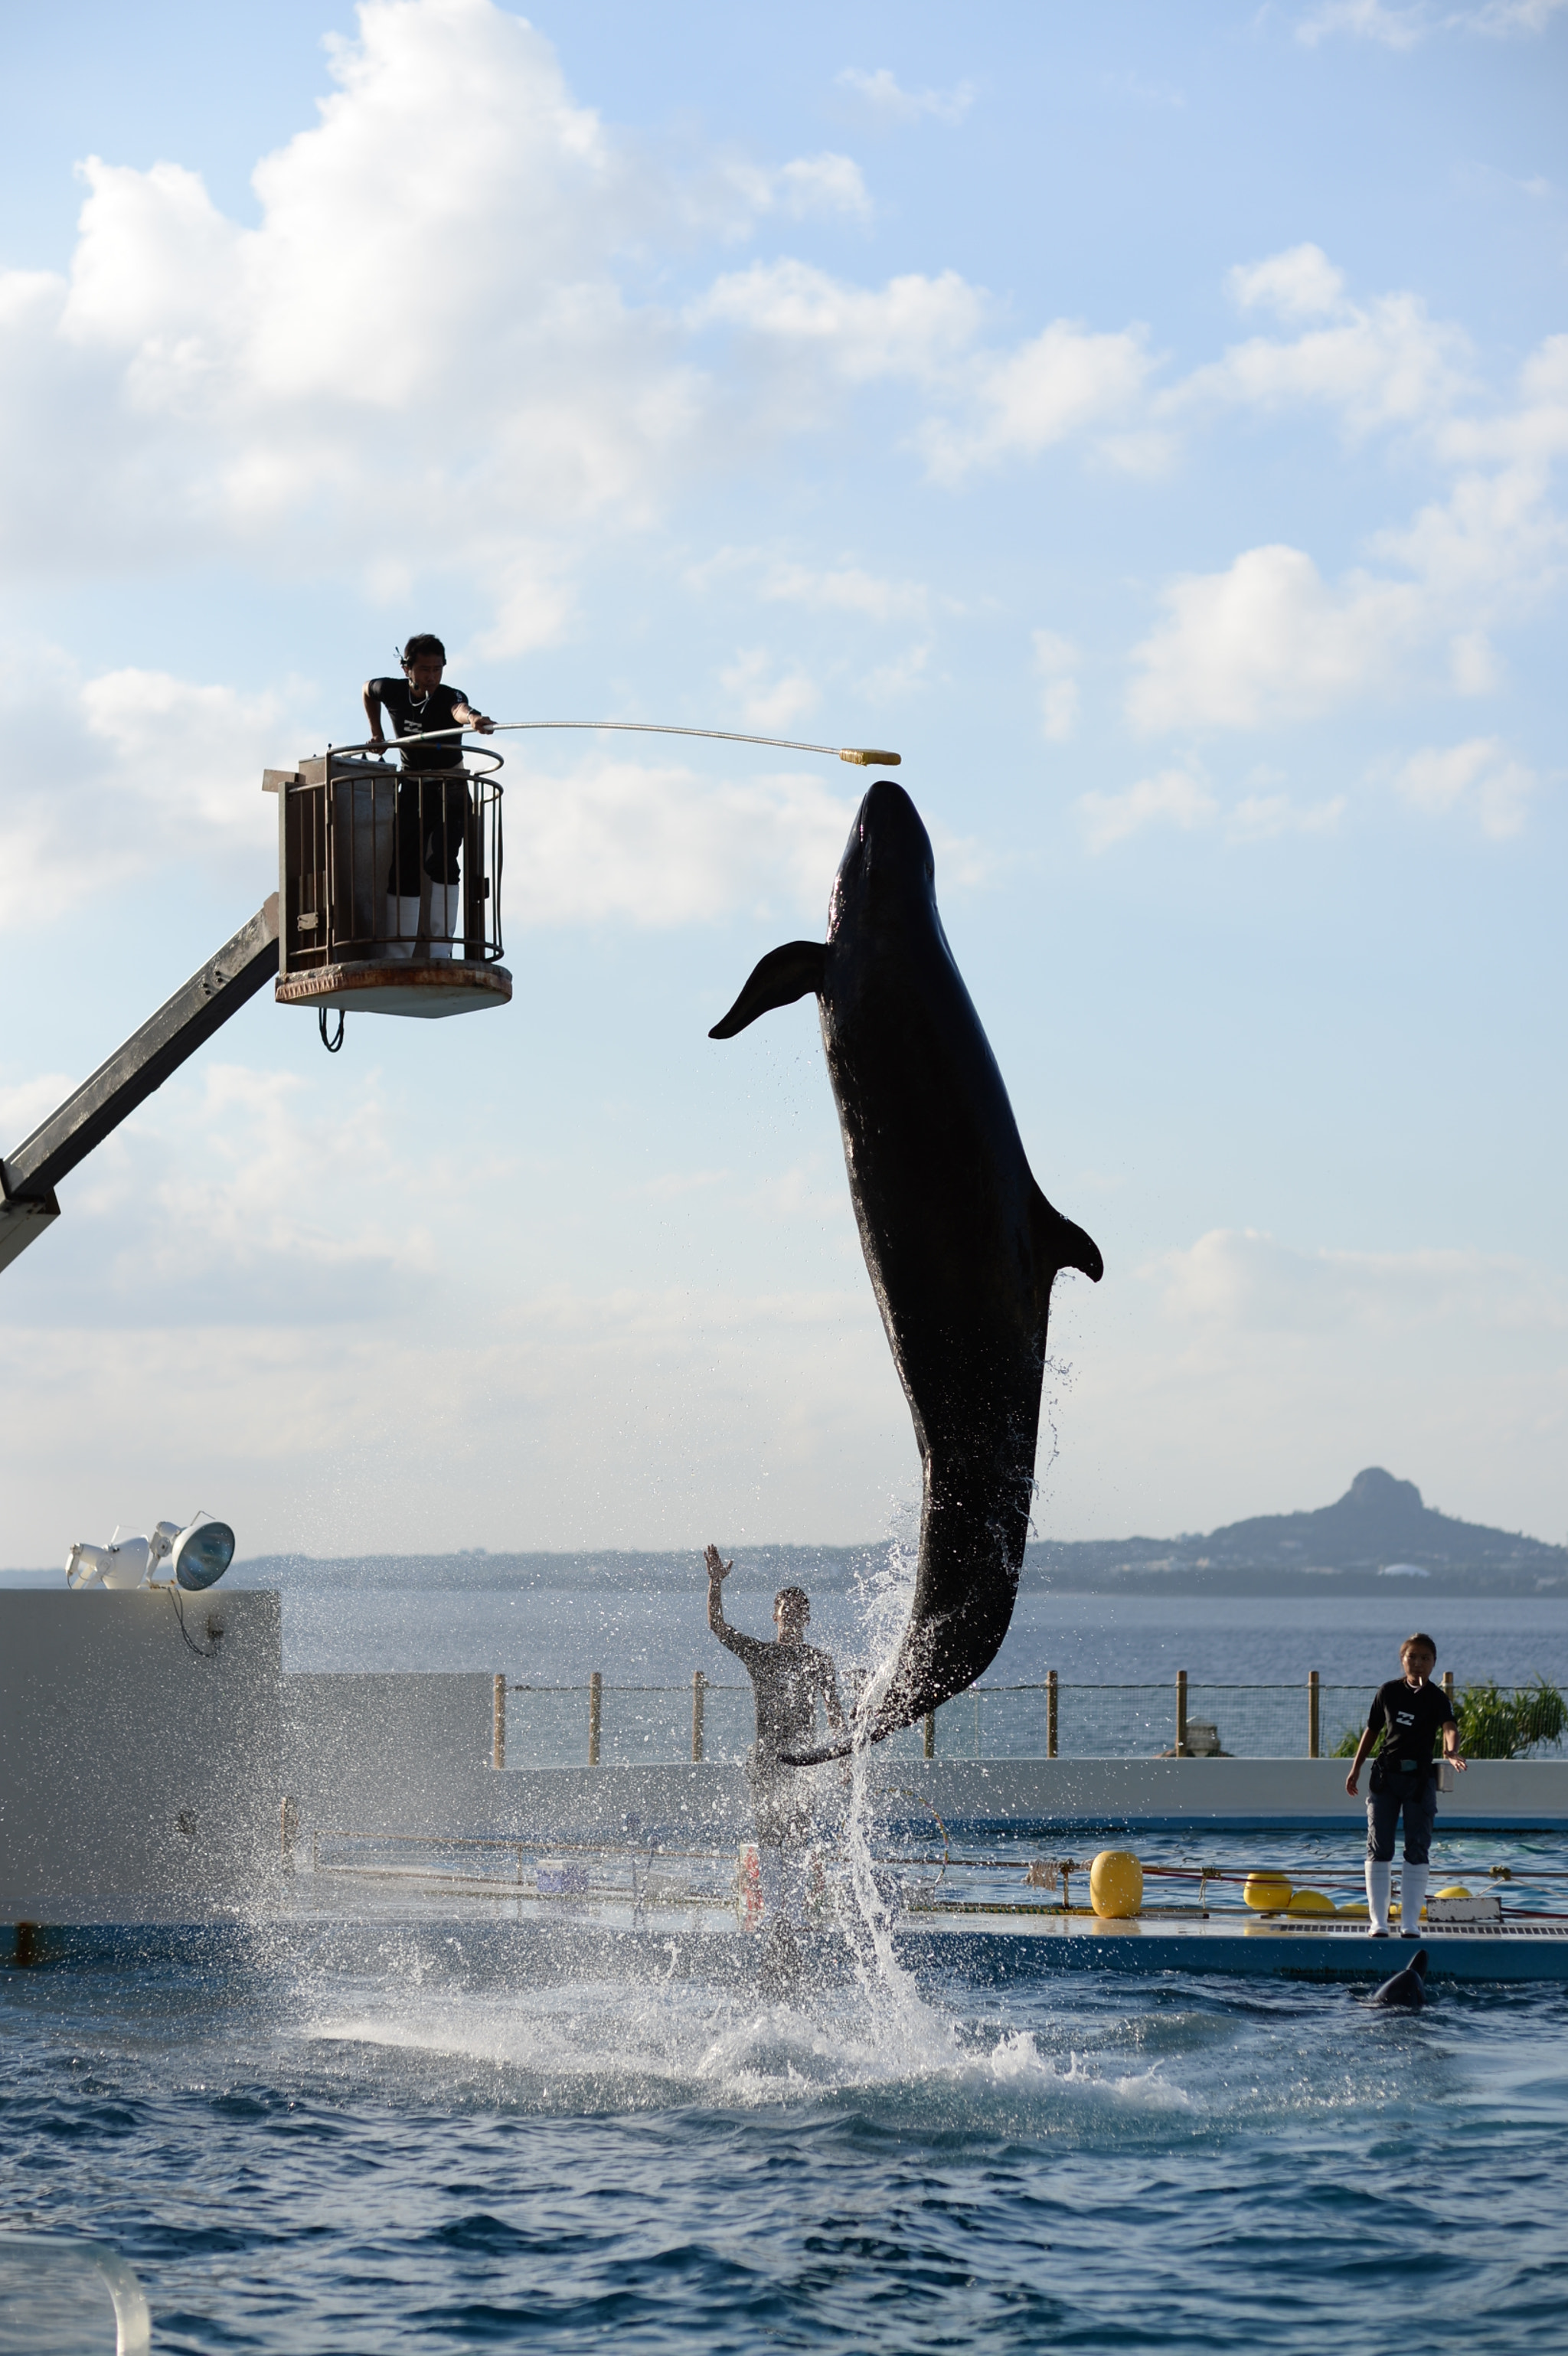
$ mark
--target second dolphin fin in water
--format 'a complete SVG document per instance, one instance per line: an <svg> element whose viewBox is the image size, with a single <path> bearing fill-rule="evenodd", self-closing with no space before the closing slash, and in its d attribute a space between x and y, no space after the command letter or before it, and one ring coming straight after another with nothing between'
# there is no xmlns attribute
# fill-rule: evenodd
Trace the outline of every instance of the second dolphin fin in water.
<svg viewBox="0 0 1568 2356"><path fill-rule="evenodd" d="M797 941L785 944L764 956L756 966L731 1009L709 1032L709 1037L721 1041L736 1035L763 1013L792 1003L807 994L820 992L823 983L827 948L821 942Z"/></svg>

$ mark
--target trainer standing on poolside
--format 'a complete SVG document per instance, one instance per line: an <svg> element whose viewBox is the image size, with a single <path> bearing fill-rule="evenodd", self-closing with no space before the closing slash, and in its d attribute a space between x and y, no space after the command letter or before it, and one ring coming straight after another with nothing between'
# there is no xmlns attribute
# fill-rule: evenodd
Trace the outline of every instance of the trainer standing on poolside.
<svg viewBox="0 0 1568 2356"><path fill-rule="evenodd" d="M1382 1685L1376 1694L1346 1783L1348 1794L1357 1796L1360 1772L1380 1732L1384 1738L1369 1779L1366 1885L1371 1936L1390 1936L1391 1885L1396 1826L1403 1812L1404 1866L1401 1882L1402 1934L1416 1938L1428 1883L1429 1850L1436 1814L1437 1779L1434 1745L1441 1730L1445 1758L1463 1772L1467 1765L1459 1751L1457 1724L1446 1692L1431 1682L1438 1655L1432 1637L1419 1633L1406 1639L1400 1651L1403 1675Z"/></svg>
<svg viewBox="0 0 1568 2356"><path fill-rule="evenodd" d="M805 1775L782 1764L781 1752L813 1740L816 1698L820 1694L830 1727L841 1731L845 1725L831 1655L804 1642L811 1611L808 1597L796 1586L781 1590L773 1601L774 1641L758 1640L729 1625L722 1610L722 1582L733 1569L711 1544L706 1548L709 1628L741 1661L753 1683L756 1738L746 1768L755 1806L764 1915L772 1925L803 1913L805 1860L801 1847L812 1829L811 1784Z"/></svg>

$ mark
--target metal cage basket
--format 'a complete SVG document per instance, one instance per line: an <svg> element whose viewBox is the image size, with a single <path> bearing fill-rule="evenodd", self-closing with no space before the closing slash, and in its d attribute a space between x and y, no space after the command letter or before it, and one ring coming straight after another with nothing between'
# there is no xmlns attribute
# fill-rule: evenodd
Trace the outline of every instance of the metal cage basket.
<svg viewBox="0 0 1568 2356"><path fill-rule="evenodd" d="M512 979L503 965L500 897L503 858L501 755L480 746L440 767L397 766L367 746L304 760L295 772L269 772L265 783L280 795L279 1002L431 1017L507 1002Z"/></svg>

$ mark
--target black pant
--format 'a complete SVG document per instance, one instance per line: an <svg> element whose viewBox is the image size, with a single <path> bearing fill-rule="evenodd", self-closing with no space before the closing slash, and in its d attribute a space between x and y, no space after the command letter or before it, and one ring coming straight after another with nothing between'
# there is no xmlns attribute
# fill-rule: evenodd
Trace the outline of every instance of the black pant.
<svg viewBox="0 0 1568 2356"><path fill-rule="evenodd" d="M398 784L393 860L387 889L395 896L412 896L421 891L421 871L433 882L454 885L459 881L459 859L471 807L464 772L410 772Z"/></svg>
<svg viewBox="0 0 1568 2356"><path fill-rule="evenodd" d="M1436 1812L1437 1786L1435 1773L1389 1773L1379 1788L1370 1791L1366 1804L1368 1826L1368 1857L1380 1861L1392 1861L1397 1825L1403 1810L1405 1861L1412 1864L1427 1864Z"/></svg>

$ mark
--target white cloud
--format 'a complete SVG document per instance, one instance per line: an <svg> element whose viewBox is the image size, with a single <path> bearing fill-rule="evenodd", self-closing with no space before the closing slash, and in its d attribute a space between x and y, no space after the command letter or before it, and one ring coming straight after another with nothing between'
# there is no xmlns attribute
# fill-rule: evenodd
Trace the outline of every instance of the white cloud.
<svg viewBox="0 0 1568 2356"><path fill-rule="evenodd" d="M1128 712L1137 728L1151 732L1188 726L1253 727L1269 721L1314 716L1359 694L1392 687L1405 652L1417 633L1421 601L1413 586L1355 576L1339 591L1326 585L1309 556L1285 545L1244 551L1223 573L1180 578L1163 591L1164 619L1133 653L1140 673L1128 691Z"/></svg>
<svg viewBox="0 0 1568 2356"><path fill-rule="evenodd" d="M1356 324L1337 359L1329 350L1337 329L1285 346L1247 346L1190 379L1169 402L1189 402L1205 386L1263 402L1311 392L1340 406L1351 425L1400 422L1418 430L1424 455L1453 471L1447 496L1431 498L1408 524L1371 534L1368 555L1403 569L1403 579L1356 568L1330 585L1306 552L1282 544L1246 550L1223 572L1179 579L1161 591L1164 617L1136 650L1128 712L1139 728L1244 727L1317 716L1360 697L1396 692L1440 661L1456 693L1489 693L1499 678L1490 633L1553 591L1568 561L1568 524L1552 500L1552 466L1568 450L1568 337L1550 337L1523 364L1515 400L1481 416L1456 414L1457 342L1416 322L1403 355ZM1271 284L1271 299L1328 300L1329 279L1297 249Z"/></svg>
<svg viewBox="0 0 1568 2356"><path fill-rule="evenodd" d="M1201 778L1188 768L1172 767L1138 781L1124 793L1108 795L1093 791L1080 797L1077 803L1089 851L1097 853L1130 838L1150 824L1168 824L1187 832L1212 824L1220 807Z"/></svg>
<svg viewBox="0 0 1568 2356"><path fill-rule="evenodd" d="M710 921L738 907L823 911L857 805L815 775L779 774L741 784L706 782L676 766L657 768L603 756L554 778L531 771L528 795L509 806L506 905L507 923L539 926L620 921L663 927Z"/></svg>
<svg viewBox="0 0 1568 2356"><path fill-rule="evenodd" d="M1075 673L1081 660L1079 648L1068 637L1045 628L1032 633L1035 670L1043 682L1040 692L1041 731L1048 742L1065 742L1072 735L1078 713L1079 691Z"/></svg>
<svg viewBox="0 0 1568 2356"><path fill-rule="evenodd" d="M1296 26L1296 38L1310 48L1337 32L1370 40L1395 51L1409 51L1435 31L1465 31L1499 37L1542 33L1568 0L1482 0L1479 5L1451 7L1429 5L1429 0L1414 0L1414 5L1390 6L1385 0L1324 0Z"/></svg>
<svg viewBox="0 0 1568 2356"><path fill-rule="evenodd" d="M899 378L925 389L934 407L913 436L933 478L955 486L975 469L1017 455L1029 456L1092 428L1105 429L1101 447L1116 462L1145 468L1151 450L1163 458L1167 440L1157 434L1127 436L1125 454L1112 430L1134 410L1152 368L1139 330L1099 332L1060 319L1008 353L976 349L987 310L985 296L952 270L933 277L910 273L874 291L845 284L811 264L782 259L721 276L685 315L693 328L725 324L769 342L776 358L796 366L780 412L787 405L796 423L815 421L798 370L806 363L853 385Z"/></svg>
<svg viewBox="0 0 1568 2356"><path fill-rule="evenodd" d="M1317 245L1305 244L1231 272L1228 289L1241 308L1269 308L1286 322L1317 321L1292 341L1258 337L1230 348L1220 361L1199 367L1165 399L1168 413L1211 401L1268 412L1294 404L1313 403L1337 411L1351 433L1428 423L1446 414L1468 383L1469 343L1457 327L1432 321L1418 296L1398 292L1356 304L1346 295L1343 275Z"/></svg>
<svg viewBox="0 0 1568 2356"><path fill-rule="evenodd" d="M1422 39L1431 19L1426 6L1390 7L1381 0L1325 0L1323 4L1296 24L1296 37L1306 46L1314 47L1332 33L1344 32L1399 51L1413 48Z"/></svg>
<svg viewBox="0 0 1568 2356"><path fill-rule="evenodd" d="M59 649L30 648L26 682L0 699L0 719L11 752L0 785L0 917L13 926L47 927L95 893L153 872L187 876L194 863L208 878L264 897L275 876L276 810L261 791L261 770L314 749L303 721L309 699L302 686L254 695L133 668L82 680Z"/></svg>
<svg viewBox="0 0 1568 2356"><path fill-rule="evenodd" d="M924 617L932 603L929 590L921 583L891 581L869 574L858 566L847 564L818 571L795 563L779 562L769 567L760 582L758 594L765 600L796 603L816 608L857 613L878 622Z"/></svg>
<svg viewBox="0 0 1568 2356"><path fill-rule="evenodd" d="M1143 390L1151 365L1138 332L1093 333L1072 322L1058 320L1013 353L977 359L965 388L968 397L959 421L929 420L919 436L933 477L948 484L959 483L970 470L1014 454L1036 455L1043 449L1093 426L1107 425L1130 409Z"/></svg>
<svg viewBox="0 0 1568 2356"><path fill-rule="evenodd" d="M1426 814L1441 814L1461 803L1474 809L1483 832L1495 839L1509 838L1523 830L1529 803L1540 783L1533 770L1511 757L1499 740L1477 737L1446 748L1427 748L1410 755L1393 776L1394 790L1409 805Z"/></svg>
<svg viewBox="0 0 1568 2356"><path fill-rule="evenodd" d="M908 91L899 84L892 71L885 67L870 71L849 66L835 76L838 85L854 91L877 114L890 121L911 124L928 118L955 124L964 118L976 96L973 85L962 81L947 91Z"/></svg>
<svg viewBox="0 0 1568 2356"><path fill-rule="evenodd" d="M1302 806L1285 794L1256 791L1243 796L1227 815L1226 831L1229 841L1243 842L1267 841L1285 834L1324 834L1335 832L1349 806L1347 796L1337 796L1322 803Z"/></svg>
<svg viewBox="0 0 1568 2356"><path fill-rule="evenodd" d="M1233 300L1242 309L1264 305L1285 318L1330 316L1345 306L1345 277L1317 244L1304 243L1253 264L1237 264L1228 273L1227 285Z"/></svg>
<svg viewBox="0 0 1568 2356"><path fill-rule="evenodd" d="M720 672L721 684L739 703L741 716L751 728L774 734L793 725L816 707L821 691L805 671L793 668L778 673L766 649L753 648L739 654L735 663Z"/></svg>
<svg viewBox="0 0 1568 2356"><path fill-rule="evenodd" d="M729 233L741 236L750 229L752 217L777 213L796 220L843 215L868 222L874 209L859 166L849 157L827 151L817 155L795 158L775 170L743 162L730 162L720 173L721 183L739 197L741 208Z"/></svg>
<svg viewBox="0 0 1568 2356"><path fill-rule="evenodd" d="M859 384L894 375L926 381L942 374L970 345L982 322L982 297L951 269L933 278L912 273L893 279L878 291L848 284L810 264L785 259L720 276L687 315L689 325L725 324L816 355L847 381Z"/></svg>
<svg viewBox="0 0 1568 2356"><path fill-rule="evenodd" d="M1381 1253L1294 1248L1258 1230L1215 1229L1185 1249L1164 1254L1139 1272L1159 1286L1167 1315L1234 1331L1316 1332L1355 1327L1424 1326L1458 1317L1511 1333L1533 1328L1552 1333L1568 1331L1568 1289L1559 1276L1514 1258L1462 1248Z"/></svg>

